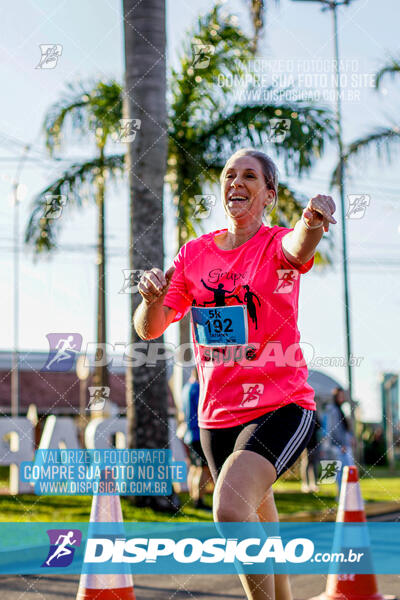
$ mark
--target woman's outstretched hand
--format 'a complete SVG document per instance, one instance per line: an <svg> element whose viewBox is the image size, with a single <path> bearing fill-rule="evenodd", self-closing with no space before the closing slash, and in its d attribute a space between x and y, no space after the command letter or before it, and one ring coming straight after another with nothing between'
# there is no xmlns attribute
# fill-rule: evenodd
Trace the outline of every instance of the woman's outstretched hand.
<svg viewBox="0 0 400 600"><path fill-rule="evenodd" d="M336 224L337 222L332 215L336 211L336 206L331 196L317 195L309 201L303 212L303 218L306 224L311 229L317 228L322 225L325 232L329 231L329 224Z"/></svg>
<svg viewBox="0 0 400 600"><path fill-rule="evenodd" d="M144 300L147 304L151 304L155 302L163 299L167 292L176 266L171 266L164 275L163 271L157 268L152 269L144 272L138 284L138 290Z"/></svg>

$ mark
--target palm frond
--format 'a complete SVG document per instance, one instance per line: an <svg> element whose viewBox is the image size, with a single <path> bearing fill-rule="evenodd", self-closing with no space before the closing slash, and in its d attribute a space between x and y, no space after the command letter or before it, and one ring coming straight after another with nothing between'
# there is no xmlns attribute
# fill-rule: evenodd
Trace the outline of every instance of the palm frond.
<svg viewBox="0 0 400 600"><path fill-rule="evenodd" d="M396 59L392 59L391 63L384 66L376 73L375 78L375 86L378 90L383 78L387 75L391 75L392 78L400 72L400 63Z"/></svg>
<svg viewBox="0 0 400 600"><path fill-rule="evenodd" d="M95 197L95 182L102 170L111 181L124 171L124 155L112 155L102 159L96 159L80 164L73 164L59 177L38 194L33 201L32 211L25 233L25 243L33 246L36 254L43 252L49 252L57 247L57 237L64 220L64 203L66 211L70 208L82 208L84 197L93 201ZM59 198L62 208L59 218L54 218L48 209L50 198Z"/></svg>
<svg viewBox="0 0 400 600"><path fill-rule="evenodd" d="M171 91L170 115L173 115L173 125L177 134L179 125L184 132L186 125L204 118L204 111L219 111L226 101L225 95L229 92L229 82L225 75L239 74L243 72L247 60L253 56L250 46L251 41L239 28L234 26L229 17L223 18L220 13L220 8L218 4L211 12L199 18L197 25L190 33L183 46L183 51L180 58L180 67L179 72L173 69L170 83ZM199 61L200 52L204 52L203 63Z"/></svg>
<svg viewBox="0 0 400 600"><path fill-rule="evenodd" d="M329 110L295 102L282 104L261 104L238 106L232 112L209 124L209 128L197 135L200 147L208 146L207 157L213 154L220 158L220 163L227 159L232 150L250 142L254 146L262 146L268 153L268 148L274 151L278 156L283 158L288 172L296 172L300 175L312 166L315 159L320 157L324 150L326 141L334 137L333 117ZM289 123L289 129L283 138L274 136L271 130L271 119L287 119Z"/></svg>
<svg viewBox="0 0 400 600"><path fill-rule="evenodd" d="M52 155L55 149L60 147L63 140L63 134L69 123L72 134L83 136L89 134L100 137L103 141L116 127L122 116L122 86L113 80L106 82L97 82L69 84L62 98L51 106L45 116L43 127L48 151Z"/></svg>
<svg viewBox="0 0 400 600"><path fill-rule="evenodd" d="M392 152L398 149L396 145L400 142L400 127L395 126L391 127L379 127L369 134L352 142L345 153L344 159L347 163L351 157L360 157L365 156L374 151L377 158L382 161L390 164L392 157ZM339 170L340 166L338 163L333 172L331 179L331 186L335 186L339 185Z"/></svg>

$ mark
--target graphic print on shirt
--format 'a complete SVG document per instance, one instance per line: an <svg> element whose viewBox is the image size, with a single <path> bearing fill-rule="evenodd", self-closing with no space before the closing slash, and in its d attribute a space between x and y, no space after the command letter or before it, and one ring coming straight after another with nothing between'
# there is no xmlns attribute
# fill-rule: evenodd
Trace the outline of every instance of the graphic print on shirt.
<svg viewBox="0 0 400 600"><path fill-rule="evenodd" d="M255 407L257 406L264 391L264 384L256 384L250 383L252 384L242 384L243 392L243 398L239 406L251 407Z"/></svg>
<svg viewBox="0 0 400 600"><path fill-rule="evenodd" d="M244 297L244 302L246 303L249 317L250 317L254 325L256 330L258 329L257 324L257 314L256 305L253 298L255 298L261 308L261 303L259 298L255 293L251 291L249 285L245 285L243 286L246 290Z"/></svg>
<svg viewBox="0 0 400 600"><path fill-rule="evenodd" d="M235 288L231 291L224 289L224 285L221 283L219 283L217 288L213 288L209 286L205 283L203 279L200 280L203 286L214 294L214 299L211 301L207 301L203 303L204 306L209 305L214 305L215 307L219 307L226 306L226 299L234 297L241 303L240 299L237 295L233 294Z"/></svg>
<svg viewBox="0 0 400 600"><path fill-rule="evenodd" d="M251 291L250 286L246 284L238 288L243 287L245 291L242 300L238 295L240 292L235 293L238 287L234 287L232 290L225 289L224 284L219 282L217 287L213 287L207 284L202 277L201 282L205 289L213 293L213 300L208 300L204 301L200 304L194 299L191 306L209 306L222 307L227 306L226 299L234 298L241 304L245 304L247 307L248 314L256 330L258 329L257 312L257 308L256 301L261 308L261 301L255 292Z"/></svg>

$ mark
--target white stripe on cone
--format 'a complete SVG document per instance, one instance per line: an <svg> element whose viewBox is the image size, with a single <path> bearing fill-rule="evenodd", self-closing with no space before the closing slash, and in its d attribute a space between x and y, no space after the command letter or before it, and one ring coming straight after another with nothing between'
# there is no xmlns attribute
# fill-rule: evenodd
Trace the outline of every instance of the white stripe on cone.
<svg viewBox="0 0 400 600"><path fill-rule="evenodd" d="M116 537L120 534L123 538L125 534L120 499L118 495L94 495L91 510L88 537L98 534L101 530L101 522L113 522L115 527L113 533ZM123 564L120 569L125 573L117 574L82 573L79 587L86 589L116 589L133 587L133 580L130 572L129 565Z"/></svg>
<svg viewBox="0 0 400 600"><path fill-rule="evenodd" d="M122 533L124 532L123 525L122 509L121 508L120 499L118 495L95 495L93 498L90 517L90 522L98 523L101 522L106 522L121 523L121 526L117 528Z"/></svg>
<svg viewBox="0 0 400 600"><path fill-rule="evenodd" d="M124 573L126 574L82 574L79 588L101 590L127 588L132 588L133 584L132 574Z"/></svg>
<svg viewBox="0 0 400 600"><path fill-rule="evenodd" d="M360 489L359 482L348 482L344 486L344 480L341 489L339 504L339 510L350 511L357 511L364 510L364 505Z"/></svg>

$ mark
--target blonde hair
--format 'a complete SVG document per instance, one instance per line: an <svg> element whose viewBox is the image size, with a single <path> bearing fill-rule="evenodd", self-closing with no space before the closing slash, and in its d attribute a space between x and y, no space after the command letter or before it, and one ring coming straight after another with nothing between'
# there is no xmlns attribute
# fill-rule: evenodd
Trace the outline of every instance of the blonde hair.
<svg viewBox="0 0 400 600"><path fill-rule="evenodd" d="M275 208L278 200L278 171L276 165L269 156L262 152L251 148L241 148L229 157L221 173L220 180L222 182L225 176L228 164L232 159L244 156L250 156L258 160L261 166L267 188L273 190L275 194L275 200L274 205L271 211Z"/></svg>

